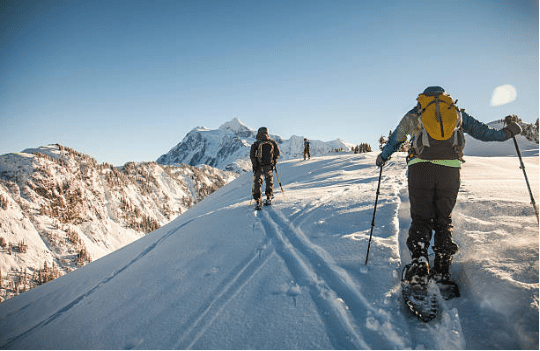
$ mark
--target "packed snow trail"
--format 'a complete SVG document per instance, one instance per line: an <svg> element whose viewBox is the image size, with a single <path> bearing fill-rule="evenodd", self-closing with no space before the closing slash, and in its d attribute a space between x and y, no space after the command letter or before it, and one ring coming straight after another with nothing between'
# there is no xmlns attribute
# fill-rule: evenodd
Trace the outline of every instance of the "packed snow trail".
<svg viewBox="0 0 540 351"><path fill-rule="evenodd" d="M402 266L410 261L405 243L410 220L404 155L396 154L384 169L369 262L364 266L379 170L374 166L376 153L358 155L344 154L313 158L309 161L293 160L279 163L280 177L286 196L277 191L274 204L259 211L249 205L252 175L246 174L222 188L167 225L126 247L56 280L0 304L0 347L20 349L125 349L353 349L363 348L386 349L538 348L538 231L519 167L514 170L508 166L515 158L468 158L463 170L463 183L454 217L456 240L461 247L451 271L462 289L462 297L444 303L442 315L429 323L423 323L409 313L403 304L400 292L400 274ZM535 190L538 194L538 156L524 158Z"/></svg>

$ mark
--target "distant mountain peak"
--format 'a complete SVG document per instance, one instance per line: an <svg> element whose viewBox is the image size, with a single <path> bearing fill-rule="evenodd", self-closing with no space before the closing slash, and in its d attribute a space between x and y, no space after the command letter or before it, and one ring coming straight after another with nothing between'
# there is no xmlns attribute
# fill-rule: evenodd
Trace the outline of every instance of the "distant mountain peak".
<svg viewBox="0 0 540 351"><path fill-rule="evenodd" d="M240 173L252 171L251 162L249 157L250 147L256 140L257 131L245 125L237 118L233 118L232 120L223 124L217 130L212 130L202 127L195 128L179 143L168 152L157 159L158 164L175 164L184 163L194 166L204 164L224 170ZM285 160L302 157L304 145L302 136L293 136L287 140L283 140L280 136L271 134L270 137L278 143L281 153L280 159ZM331 142L324 142L316 140L311 140L311 156L325 155L332 150L348 151L353 145L339 139Z"/></svg>
<svg viewBox="0 0 540 351"><path fill-rule="evenodd" d="M218 128L221 130L225 130L233 132L235 135L243 137L251 137L254 132L254 130L250 128L245 125L237 118L233 118L232 120L223 124Z"/></svg>

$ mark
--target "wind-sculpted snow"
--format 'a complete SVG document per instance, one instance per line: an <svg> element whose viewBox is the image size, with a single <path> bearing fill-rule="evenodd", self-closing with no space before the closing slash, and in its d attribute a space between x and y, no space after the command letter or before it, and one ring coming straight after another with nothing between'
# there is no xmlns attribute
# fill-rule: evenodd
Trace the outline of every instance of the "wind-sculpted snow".
<svg viewBox="0 0 540 351"><path fill-rule="evenodd" d="M124 349L538 349L538 228L516 157L492 158L468 157L462 171L462 186L454 215L455 238L461 248L450 271L461 287L462 297L444 302L440 316L426 325L404 308L400 292L400 268L410 260L405 244L409 221L405 155L397 154L384 166L369 262L364 266L379 171L374 165L376 153L317 157L307 161L287 161L279 164L284 193L277 187L274 205L255 212L250 200L252 174L245 174L209 196L170 223L129 245L58 279L0 304L0 347L18 349ZM534 192L538 193L538 156L525 158L525 162Z"/></svg>

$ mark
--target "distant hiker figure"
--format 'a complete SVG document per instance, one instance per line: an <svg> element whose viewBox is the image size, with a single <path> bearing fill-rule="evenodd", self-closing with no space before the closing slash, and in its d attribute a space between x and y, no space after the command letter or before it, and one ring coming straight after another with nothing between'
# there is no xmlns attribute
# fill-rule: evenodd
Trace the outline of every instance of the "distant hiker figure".
<svg viewBox="0 0 540 351"><path fill-rule="evenodd" d="M437 282L451 281L449 270L454 255L458 250L458 246L453 240L452 213L460 186L460 170L465 142L464 132L481 141L504 141L521 132L521 127L513 121L501 130L495 130L480 122L457 107L451 97L439 86L430 86L417 97L418 104L404 116L376 160L376 165L382 167L394 152L411 136L411 146L408 158L408 187L410 204L411 224L408 235L407 245L412 257L412 264L407 266L403 276L411 283L425 289L430 278ZM434 257L433 269L429 270L428 249L434 231Z"/></svg>
<svg viewBox="0 0 540 351"><path fill-rule="evenodd" d="M251 147L250 154L254 175L252 196L255 201L257 209L261 209L261 203L263 179L266 184L265 194L267 197L265 204L270 205L273 198L273 172L280 154L279 148L276 142L269 137L267 127L260 127L256 136L256 140Z"/></svg>
<svg viewBox="0 0 540 351"><path fill-rule="evenodd" d="M303 155L305 161L307 156L309 160L311 156L310 153L310 140L309 142L307 138L304 138L304 148Z"/></svg>

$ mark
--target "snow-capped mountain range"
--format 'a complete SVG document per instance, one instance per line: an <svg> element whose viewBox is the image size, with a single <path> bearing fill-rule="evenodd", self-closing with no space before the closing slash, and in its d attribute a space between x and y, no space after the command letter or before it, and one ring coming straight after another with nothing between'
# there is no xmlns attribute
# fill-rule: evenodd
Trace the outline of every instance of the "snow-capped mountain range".
<svg viewBox="0 0 540 351"><path fill-rule="evenodd" d="M363 266L378 172L374 165L377 151L360 155L328 153L331 149L348 149L351 145L338 141L331 143L312 141L312 161L300 162L303 138L294 136L285 141L274 135L283 152L281 173L286 196L279 196L274 206L255 214L249 207L250 174L245 174L249 146L256 132L235 119L216 130L195 127L177 147L159 159L164 163L129 163L118 169L57 144L0 156L0 298L4 298L65 275L0 304L0 348L178 348L264 348L268 349L331 348L451 348L538 348L538 229L512 142L475 143L468 137L461 189L454 216L455 237L461 247L451 271L462 290L462 298L445 303L441 317L428 326L405 314L399 294L399 269L410 260L405 243L409 224L405 155L398 152L385 168L369 267ZM538 194L538 126L535 138L517 137L530 176L533 194ZM187 209L228 182L226 186L191 209ZM235 170L239 173L221 171L204 163ZM489 125L501 129L499 121Z"/></svg>
<svg viewBox="0 0 540 351"><path fill-rule="evenodd" d="M128 163L119 169L107 164L98 164L93 158L61 145L51 145L0 156L0 301L20 292L53 279L112 252L169 222L208 195L236 177L237 174L223 171L207 166L196 167L187 165L168 166L155 163Z"/></svg>
<svg viewBox="0 0 540 351"><path fill-rule="evenodd" d="M174 147L168 152L157 159L157 163L166 165L185 164L194 166L204 164L224 170L240 173L251 171L251 163L249 159L250 146L255 142L257 131L243 124L237 117L223 124L217 129L209 129L205 127L197 127L193 129ZM466 142L465 155L474 156L482 156L488 154L492 156L511 156L515 154L515 150L507 145L495 145L478 141L466 134ZM269 134L278 144L281 152L280 161L303 158L304 137L294 135L285 140L281 136ZM316 140L310 140L312 157L327 155L337 150L348 152L356 145L344 141L340 139L327 142ZM524 144L526 139L532 143L533 151L538 143L538 125L519 121L523 129L523 134L526 138L520 138ZM504 126L503 121L495 121L487 124L492 128L501 130Z"/></svg>
<svg viewBox="0 0 540 351"><path fill-rule="evenodd" d="M0 301L42 283L53 279L136 240L173 219L212 192L250 169L249 151L257 132L235 118L215 130L202 127L195 128L176 146L156 162L130 163L118 168L105 164L99 165L93 158L61 145L51 145L0 156ZM514 156L515 151L510 143L481 143L467 136L466 156ZM280 161L302 158L303 136L292 136L288 141L277 135L270 136L278 142L282 154ZM348 151L353 145L338 139L330 142L311 140L312 157L324 156L335 150ZM518 139L524 156L538 156L538 126L522 125L528 132L528 140L521 135ZM503 126L500 120L489 125L499 130Z"/></svg>
<svg viewBox="0 0 540 351"><path fill-rule="evenodd" d="M54 279L118 249L169 222L208 195L250 169L249 148L255 140L256 131L243 125L238 119L234 119L215 130L197 126L179 144L156 162L130 163L118 168L105 164L98 164L95 159L62 145L49 145L0 156L0 302L17 294ZM301 156L303 149L303 137L294 136L284 141L280 136L270 135L280 146L283 160ZM338 140L328 143L312 140L312 156L327 154L332 149L342 148L348 150L351 145Z"/></svg>
<svg viewBox="0 0 540 351"><path fill-rule="evenodd" d="M169 165L185 163L192 166L204 164L221 169L240 173L252 170L249 158L250 147L255 141L257 131L244 125L239 119L235 118L214 130L203 127L198 127L191 130L182 141L165 154L158 158L157 163ZM270 133L270 137L277 142L281 152L280 161L302 157L304 148L304 137L294 135L286 140L279 136ZM311 157L325 155L333 150L340 149L348 152L354 145L338 139L333 141L327 142L316 140L311 140Z"/></svg>

